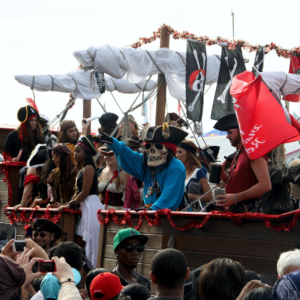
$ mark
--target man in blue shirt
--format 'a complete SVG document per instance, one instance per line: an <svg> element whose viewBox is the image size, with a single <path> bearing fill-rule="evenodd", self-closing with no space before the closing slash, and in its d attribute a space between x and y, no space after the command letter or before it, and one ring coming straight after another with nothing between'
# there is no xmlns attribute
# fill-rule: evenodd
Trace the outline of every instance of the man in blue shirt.
<svg viewBox="0 0 300 300"><path fill-rule="evenodd" d="M142 130L141 135L145 147L144 154L134 152L123 143L103 133L100 141L108 144L115 154L120 166L128 173L144 182L144 190L143 199L146 207L152 210L165 209L176 210L179 206L183 198L186 173L184 165L174 157L176 152L177 146L189 133L172 126L165 125L161 126L147 126Z"/></svg>

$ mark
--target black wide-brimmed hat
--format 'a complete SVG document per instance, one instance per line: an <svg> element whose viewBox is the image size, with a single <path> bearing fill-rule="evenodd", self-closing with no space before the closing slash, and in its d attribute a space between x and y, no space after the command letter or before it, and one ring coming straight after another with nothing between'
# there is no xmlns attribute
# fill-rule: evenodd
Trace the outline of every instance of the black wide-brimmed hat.
<svg viewBox="0 0 300 300"><path fill-rule="evenodd" d="M227 161L232 162L236 154L236 152L233 153L228 156L224 156L224 157Z"/></svg>
<svg viewBox="0 0 300 300"><path fill-rule="evenodd" d="M17 119L18 117L19 122L23 123L27 121L30 117L36 116L39 121L40 117L38 111L36 109L29 105L27 105L25 106L20 108L17 114Z"/></svg>
<svg viewBox="0 0 300 300"><path fill-rule="evenodd" d="M38 219L33 223L31 228L32 228L33 231L44 231L52 233L54 233L54 237L55 241L59 239L62 235L62 231L61 231L60 227L53 222L47 219Z"/></svg>
<svg viewBox="0 0 300 300"><path fill-rule="evenodd" d="M236 115L234 114L230 114L226 116L217 121L217 122L214 126L215 129L222 131L227 131L228 129L232 129L239 128L239 126Z"/></svg>
<svg viewBox="0 0 300 300"><path fill-rule="evenodd" d="M208 146L207 148L203 149L203 152L206 159L208 163L210 162L214 162L217 158L219 153L220 147L218 146ZM210 151L211 153L211 154L209 153ZM213 155L214 159L212 157Z"/></svg>
<svg viewBox="0 0 300 300"><path fill-rule="evenodd" d="M37 145L33 151L32 152L27 162L27 167L31 167L45 163L45 162L49 157L49 156L46 144L37 144Z"/></svg>
<svg viewBox="0 0 300 300"><path fill-rule="evenodd" d="M83 147L85 149L90 152L92 156L94 156L98 153L97 152L94 145L94 141L90 135L84 136L86 135L81 135L78 140L77 145L79 145Z"/></svg>
<svg viewBox="0 0 300 300"><path fill-rule="evenodd" d="M154 143L161 143L165 142L170 143L177 145L183 140L184 140L188 133L179 128L173 126L169 126L169 136L165 139L163 135L163 130L162 126L151 126L147 125L149 126L145 126L141 132L141 137L143 142Z"/></svg>
<svg viewBox="0 0 300 300"><path fill-rule="evenodd" d="M131 148L129 149L140 148L141 146L141 142L143 142L136 137L132 135L130 135L126 141L124 141L127 147ZM119 136L117 139L117 140L122 141L122 136Z"/></svg>
<svg viewBox="0 0 300 300"><path fill-rule="evenodd" d="M118 119L118 115L117 115L113 113L103 113L99 119L99 122L102 127L107 128L114 126L114 125Z"/></svg>
<svg viewBox="0 0 300 300"><path fill-rule="evenodd" d="M175 121L181 126L185 126L186 123L178 114L174 113L168 113L165 118L166 123L167 122L171 120L174 121Z"/></svg>

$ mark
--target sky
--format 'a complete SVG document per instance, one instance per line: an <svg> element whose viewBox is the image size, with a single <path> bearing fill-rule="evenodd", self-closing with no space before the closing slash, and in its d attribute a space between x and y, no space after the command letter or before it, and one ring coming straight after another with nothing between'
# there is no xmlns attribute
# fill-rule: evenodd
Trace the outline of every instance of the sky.
<svg viewBox="0 0 300 300"><path fill-rule="evenodd" d="M237 1L189 1L165 0L139 1L133 0L123 1L117 0L105 1L87 0L83 1L73 0L12 0L0 0L0 53L2 57L0 79L0 124L18 125L17 112L20 107L26 105L25 98L33 97L31 89L20 84L14 79L14 75L64 74L78 68L78 63L72 54L75 50L86 49L91 46L100 46L106 44L122 48L137 41L139 37L148 37L162 25L166 24L181 32L185 30L200 36L232 38L232 28L231 9L235 17L235 39L242 39L253 44L265 45L272 42L284 48L292 48L300 45L296 32L299 27L299 1L274 1L267 0ZM53 92L35 92L37 105L40 113L48 115L51 120L64 108L69 98L68 94ZM289 71L289 59L278 57L274 50L265 57L264 71ZM206 93L204 100L203 126L204 132L210 131L215 123L210 117L216 84ZM83 100L77 99L74 107L68 112L67 119L73 119L79 127L82 117ZM129 108L136 95L124 95L114 91L114 95L124 112ZM122 115L108 91L99 99L105 105L107 110ZM186 51L186 41L170 38L170 48L176 51ZM167 107L169 112L176 111L177 100L167 93ZM251 61L245 67L251 71L255 54L243 50L243 56ZM92 100L92 115L101 115L102 110L96 100ZM207 54L221 54L221 46L207 46ZM151 44L143 45L143 49L155 50L159 48L159 39ZM141 110L137 109L133 114L139 123L142 123ZM298 104L292 103L290 109L298 114ZM99 127L98 121L93 121L92 126L93 130Z"/></svg>

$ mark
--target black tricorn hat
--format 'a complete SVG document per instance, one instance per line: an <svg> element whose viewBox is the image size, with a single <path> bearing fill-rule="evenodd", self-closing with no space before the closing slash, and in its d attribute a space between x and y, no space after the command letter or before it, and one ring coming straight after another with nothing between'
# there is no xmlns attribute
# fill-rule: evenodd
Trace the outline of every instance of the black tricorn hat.
<svg viewBox="0 0 300 300"><path fill-rule="evenodd" d="M136 137L132 135L130 135L130 138L128 140L124 141L127 147L132 148L130 149L139 148L141 147L141 142L143 142ZM122 141L122 136L119 136L117 139L117 140Z"/></svg>
<svg viewBox="0 0 300 300"><path fill-rule="evenodd" d="M173 126L169 126L169 129L170 135L166 140L163 136L162 131L162 126L145 126L141 132L141 137L143 141L143 142L156 143L161 143L165 142L170 143L177 145L183 140L184 140L188 133L179 128Z"/></svg>
<svg viewBox="0 0 300 300"><path fill-rule="evenodd" d="M54 236L55 241L59 239L62 235L62 231L61 231L60 227L53 222L47 219L37 219L32 225L32 230L35 231L44 231L56 234Z"/></svg>
<svg viewBox="0 0 300 300"><path fill-rule="evenodd" d="M203 149L204 155L208 163L211 162L213 162L216 160L219 153L220 147L218 146L208 146L207 148ZM209 149L212 153L212 156L209 152ZM216 159L214 160L212 157L213 156Z"/></svg>
<svg viewBox="0 0 300 300"><path fill-rule="evenodd" d="M99 122L102 127L107 128L114 126L114 125L118 119L118 116L116 114L112 113L103 113L99 119Z"/></svg>
<svg viewBox="0 0 300 300"><path fill-rule="evenodd" d="M227 131L228 129L232 129L239 128L239 126L236 115L234 114L230 114L218 120L214 127L216 129L222 131Z"/></svg>
<svg viewBox="0 0 300 300"><path fill-rule="evenodd" d="M91 135L86 135L88 136L82 135L79 138L78 143L82 143L87 147L93 157L94 156L98 153L97 152L94 145L94 141Z"/></svg>
<svg viewBox="0 0 300 300"><path fill-rule="evenodd" d="M36 109L29 105L20 108L17 114L17 119L18 117L19 122L23 123L27 121L28 119L29 118L35 115L39 121L40 117L39 114Z"/></svg>
<svg viewBox="0 0 300 300"><path fill-rule="evenodd" d="M228 156L224 156L224 157L227 161L232 162L236 154L236 152L233 153Z"/></svg>
<svg viewBox="0 0 300 300"><path fill-rule="evenodd" d="M49 156L46 144L37 144L37 145L33 151L32 152L27 162L27 166L30 167L41 164L45 163L45 162L49 157Z"/></svg>
<svg viewBox="0 0 300 300"><path fill-rule="evenodd" d="M178 114L174 113L168 113L165 118L166 123L167 122L171 120L171 121L175 121L181 126L185 126L185 122L186 123Z"/></svg>

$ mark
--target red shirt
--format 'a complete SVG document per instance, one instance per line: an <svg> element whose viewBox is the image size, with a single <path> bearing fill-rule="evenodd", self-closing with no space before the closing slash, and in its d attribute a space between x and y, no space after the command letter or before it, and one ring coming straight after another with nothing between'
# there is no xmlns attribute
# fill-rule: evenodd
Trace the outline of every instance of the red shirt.
<svg viewBox="0 0 300 300"><path fill-rule="evenodd" d="M247 153L243 147L240 151L237 162L235 157L231 165L229 176L231 175L229 181L226 185L225 189L227 194L231 194L243 192L243 191L247 190L253 186L258 183L258 181L250 165L251 161L247 154ZM265 155L264 157L267 162L267 156ZM236 164L236 166L233 171L234 164Z"/></svg>

